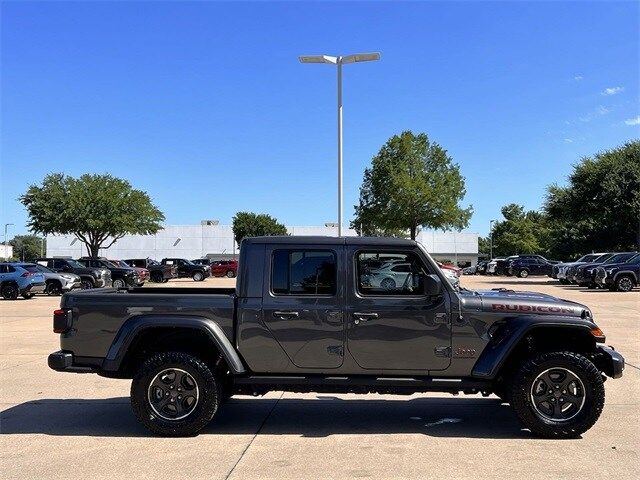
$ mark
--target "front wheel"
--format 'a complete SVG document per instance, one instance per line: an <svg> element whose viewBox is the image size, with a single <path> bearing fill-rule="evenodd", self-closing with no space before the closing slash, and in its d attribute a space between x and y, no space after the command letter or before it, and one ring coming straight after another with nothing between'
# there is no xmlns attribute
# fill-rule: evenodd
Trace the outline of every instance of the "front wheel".
<svg viewBox="0 0 640 480"><path fill-rule="evenodd" d="M226 276L229 278L234 278L235 276L235 272L232 270L230 270L226 272Z"/></svg>
<svg viewBox="0 0 640 480"><path fill-rule="evenodd" d="M196 271L198 272L194 272L192 276L193 280L198 282L204 280L204 275L202 272Z"/></svg>
<svg viewBox="0 0 640 480"><path fill-rule="evenodd" d="M18 298L19 292L18 288L16 285L12 284L8 284L3 286L1 291L2 297L6 300L14 300Z"/></svg>
<svg viewBox="0 0 640 480"><path fill-rule="evenodd" d="M515 375L510 390L510 402L521 422L536 435L547 438L576 438L593 426L603 410L605 395L602 374L589 359L579 354L571 352L553 352L541 354L527 361Z"/></svg>
<svg viewBox="0 0 640 480"><path fill-rule="evenodd" d="M94 285L90 280L86 279L82 279L81 282L81 289L85 290L94 288Z"/></svg>
<svg viewBox="0 0 640 480"><path fill-rule="evenodd" d="M163 352L148 358L137 371L133 379L131 389L131 400L132 408L138 420L153 433L164 436L190 436L196 434L209 423L216 413L222 400L220 384L208 366L198 358L188 354L179 352Z"/></svg>
<svg viewBox="0 0 640 480"><path fill-rule="evenodd" d="M625 275L619 277L615 282L615 290L622 292L628 292L633 289L635 285L633 279L629 276Z"/></svg>
<svg viewBox="0 0 640 480"><path fill-rule="evenodd" d="M529 271L525 269L523 269L519 271L519 277L522 278L527 278L529 275Z"/></svg>
<svg viewBox="0 0 640 480"><path fill-rule="evenodd" d="M122 279L117 279L112 282L112 287L118 289L126 287L126 284L124 280Z"/></svg>

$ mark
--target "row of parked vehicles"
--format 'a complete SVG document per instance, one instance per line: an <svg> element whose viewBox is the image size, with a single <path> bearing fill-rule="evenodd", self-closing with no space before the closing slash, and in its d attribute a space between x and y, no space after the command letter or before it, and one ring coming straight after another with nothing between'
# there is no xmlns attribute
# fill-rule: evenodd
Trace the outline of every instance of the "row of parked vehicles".
<svg viewBox="0 0 640 480"><path fill-rule="evenodd" d="M599 252L585 255L572 262L561 262L547 259L539 255L519 255L482 261L476 266L463 270L467 274L504 275L526 278L532 275L548 276L566 285L576 285L592 289L597 288L606 288L612 291L628 292L640 285L640 252Z"/></svg>
<svg viewBox="0 0 640 480"><path fill-rule="evenodd" d="M74 289L88 289L106 287L122 288L143 286L146 282L165 283L174 278L191 278L195 281L201 281L210 276L226 276L231 278L236 276L238 266L237 261L209 261L203 264L202 259L193 261L177 258L166 258L158 262L151 259L136 259L112 260L105 258L84 257L76 259L66 257L38 258L33 262L8 262L0 263L0 294L4 299L31 298L36 294L59 295Z"/></svg>

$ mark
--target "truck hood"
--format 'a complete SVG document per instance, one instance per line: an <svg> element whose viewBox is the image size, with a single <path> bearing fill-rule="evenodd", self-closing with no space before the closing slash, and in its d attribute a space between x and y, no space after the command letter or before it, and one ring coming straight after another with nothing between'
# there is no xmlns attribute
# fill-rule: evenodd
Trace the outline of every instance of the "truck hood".
<svg viewBox="0 0 640 480"><path fill-rule="evenodd" d="M542 293L501 289L499 290L483 290L472 292L465 291L461 292L465 309L470 308L487 312L507 314L526 314L566 316L585 318L593 318L590 309L584 305Z"/></svg>

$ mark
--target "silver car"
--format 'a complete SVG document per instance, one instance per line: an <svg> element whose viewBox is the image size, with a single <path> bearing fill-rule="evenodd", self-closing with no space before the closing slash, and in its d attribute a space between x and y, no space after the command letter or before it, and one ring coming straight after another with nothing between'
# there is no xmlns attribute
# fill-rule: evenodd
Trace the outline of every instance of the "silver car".
<svg viewBox="0 0 640 480"><path fill-rule="evenodd" d="M81 288L81 280L79 276L72 273L57 273L45 266L39 264L23 263L19 265L26 270L33 273L41 273L44 275L46 287L44 292L48 295L59 295L77 288Z"/></svg>

